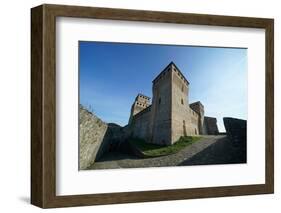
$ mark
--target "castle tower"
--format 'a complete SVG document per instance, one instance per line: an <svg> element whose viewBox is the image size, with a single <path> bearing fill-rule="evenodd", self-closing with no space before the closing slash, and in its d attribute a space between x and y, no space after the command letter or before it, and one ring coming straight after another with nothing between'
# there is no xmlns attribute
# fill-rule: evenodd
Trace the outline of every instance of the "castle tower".
<svg viewBox="0 0 281 213"><path fill-rule="evenodd" d="M199 134L206 134L206 132L205 132L203 127L204 121L204 107L200 101L196 101L198 102L195 102L189 105L191 109L195 111L198 115L199 116L198 123Z"/></svg>
<svg viewBox="0 0 281 213"><path fill-rule="evenodd" d="M189 134L189 129L188 125L190 121L188 110L188 82L180 71L172 61L153 81L153 90L152 111L151 122L152 126L151 131L151 142L153 143L167 145L173 144L180 136L187 135Z"/></svg>
<svg viewBox="0 0 281 213"><path fill-rule="evenodd" d="M132 119L134 115L135 115L146 108L150 105L150 97L146 96L142 94L138 94L136 97L134 102L131 107L131 112L129 120L129 125L132 121Z"/></svg>
<svg viewBox="0 0 281 213"><path fill-rule="evenodd" d="M152 143L164 145L168 145L171 144L171 121L172 117L171 113L172 81L172 62L153 80L153 86L152 90L153 94L151 114L151 122L150 137L151 135L150 142Z"/></svg>
<svg viewBox="0 0 281 213"><path fill-rule="evenodd" d="M171 90L172 88L171 107L171 114L172 118L171 125L171 145L175 142L182 136L194 135L196 132L192 126L191 121L192 123L192 118L190 114L189 101L189 83L185 77L176 65L172 63L172 85Z"/></svg>
<svg viewBox="0 0 281 213"><path fill-rule="evenodd" d="M182 136L187 136L204 134L203 124L204 120L204 106L199 102L189 105L189 83L177 66L172 61L153 81L153 85L152 89L153 95L152 104L149 106L149 97L139 94L136 98L131 109L131 114L129 122L133 128L133 135L136 137L142 138L151 143L163 145L170 145L174 143Z"/></svg>

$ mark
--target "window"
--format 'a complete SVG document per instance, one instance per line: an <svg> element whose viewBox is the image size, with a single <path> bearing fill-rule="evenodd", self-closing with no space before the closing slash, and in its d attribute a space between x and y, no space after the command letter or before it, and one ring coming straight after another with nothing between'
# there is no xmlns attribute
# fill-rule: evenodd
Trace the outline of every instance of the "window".
<svg viewBox="0 0 281 213"><path fill-rule="evenodd" d="M181 104L184 105L184 102L182 98L181 100Z"/></svg>
<svg viewBox="0 0 281 213"><path fill-rule="evenodd" d="M183 93L184 91L184 86L182 84L182 88L181 89Z"/></svg>
<svg viewBox="0 0 281 213"><path fill-rule="evenodd" d="M161 99L160 97L158 103L160 104L161 103Z"/></svg>

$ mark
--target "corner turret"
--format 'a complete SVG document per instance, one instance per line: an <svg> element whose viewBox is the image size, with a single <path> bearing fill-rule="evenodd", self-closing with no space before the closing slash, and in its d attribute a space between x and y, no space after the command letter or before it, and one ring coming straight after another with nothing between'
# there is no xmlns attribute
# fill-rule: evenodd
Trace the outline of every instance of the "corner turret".
<svg viewBox="0 0 281 213"><path fill-rule="evenodd" d="M150 100L151 98L142 94L139 93L136 97L134 103L132 104L130 117L129 120L129 125L132 121L133 116L137 114L148 107L149 105L150 107Z"/></svg>

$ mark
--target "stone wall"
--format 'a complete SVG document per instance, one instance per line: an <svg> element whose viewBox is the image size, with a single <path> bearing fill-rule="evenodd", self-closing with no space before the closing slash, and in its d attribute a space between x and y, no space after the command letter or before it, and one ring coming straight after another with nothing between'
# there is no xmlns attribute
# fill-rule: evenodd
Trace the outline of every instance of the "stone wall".
<svg viewBox="0 0 281 213"><path fill-rule="evenodd" d="M201 125L200 118L200 117L193 109L189 108L190 124L188 125L190 125L189 129L190 133L189 135L199 135L200 133L200 126L198 125Z"/></svg>
<svg viewBox="0 0 281 213"><path fill-rule="evenodd" d="M79 169L82 170L87 168L97 160L104 154L109 151L118 150L119 146L128 139L130 133L128 128L123 128L116 124L112 123L107 124L97 117L97 116L80 106L79 119L80 124L79 129L80 136L79 141Z"/></svg>
<svg viewBox="0 0 281 213"><path fill-rule="evenodd" d="M137 114L145 109L150 106L150 97L146 96L142 94L138 94L137 97L136 97L134 102L131 107L131 111L129 121L128 123L130 124L133 118L133 116Z"/></svg>
<svg viewBox="0 0 281 213"><path fill-rule="evenodd" d="M79 168L81 169L85 169L93 163L95 162L97 154L100 148L102 143L104 143L104 139L107 133L108 127L109 126L92 113L88 111L81 106L80 105L79 112L80 117L79 119L80 123L79 130L80 135L79 142Z"/></svg>
<svg viewBox="0 0 281 213"><path fill-rule="evenodd" d="M209 135L215 135L219 134L219 131L217 125L217 119L213 117L209 117L205 116L204 119L203 130L204 128L204 134Z"/></svg>
<svg viewBox="0 0 281 213"><path fill-rule="evenodd" d="M149 132L151 117L151 107L147 107L147 108L140 112L134 116L131 123L132 129L132 137L139 138L141 138L147 141L151 140L150 139L149 135L150 131Z"/></svg>
<svg viewBox="0 0 281 213"><path fill-rule="evenodd" d="M239 143L246 142L247 130L247 121L245 120L235 118L225 117L223 119L225 127L226 133L233 143Z"/></svg>
<svg viewBox="0 0 281 213"><path fill-rule="evenodd" d="M198 115L196 119L197 120L197 124L196 125L198 126L199 134L203 135L201 134L203 134L204 116L204 108L203 104L199 101L192 103L189 105L192 110ZM194 124L194 121L193 122Z"/></svg>

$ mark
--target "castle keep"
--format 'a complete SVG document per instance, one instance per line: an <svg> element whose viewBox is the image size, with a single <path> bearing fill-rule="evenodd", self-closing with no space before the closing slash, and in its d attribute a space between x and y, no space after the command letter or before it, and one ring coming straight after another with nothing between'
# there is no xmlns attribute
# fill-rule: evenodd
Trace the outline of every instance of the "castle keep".
<svg viewBox="0 0 281 213"><path fill-rule="evenodd" d="M133 137L141 138L150 143L165 145L170 145L174 143L182 136L202 135L211 134L218 134L218 131L216 118L208 117L204 117L204 106L200 101L189 104L189 82L173 62L172 62L153 80L152 93L153 91L152 103L150 102L151 98L141 94L138 94L131 108L131 113L129 121L129 124Z"/></svg>

